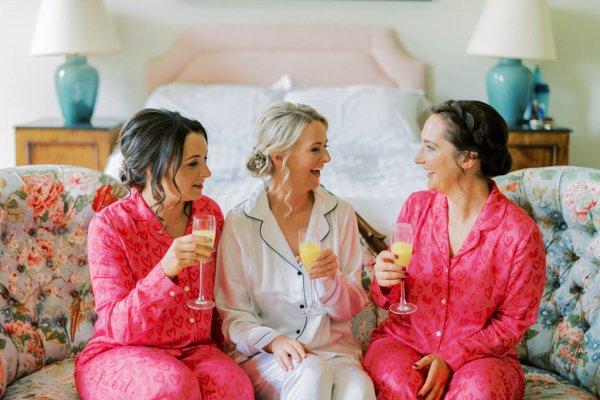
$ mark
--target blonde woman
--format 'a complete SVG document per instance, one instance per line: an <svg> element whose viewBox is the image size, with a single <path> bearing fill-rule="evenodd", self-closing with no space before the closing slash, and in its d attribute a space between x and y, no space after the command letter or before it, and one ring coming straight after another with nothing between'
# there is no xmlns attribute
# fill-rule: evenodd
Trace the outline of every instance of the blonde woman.
<svg viewBox="0 0 600 400"><path fill-rule="evenodd" d="M246 166L256 176L264 178L264 183L245 201L229 212L223 229L217 265L216 300L223 322L223 330L226 337L235 347L232 353L253 382L256 398L261 399L375 399L373 384L360 365L361 350L351 334L351 320L365 305L367 297L360 284L361 255L358 230L354 211L349 204L327 192L320 184L320 175L331 158L327 148L327 120L309 106L280 102L268 107L257 122L257 142ZM323 250L308 274L298 260L298 230L306 227L317 232ZM310 304L310 278L316 279L317 302L325 314L307 316L304 311Z"/></svg>

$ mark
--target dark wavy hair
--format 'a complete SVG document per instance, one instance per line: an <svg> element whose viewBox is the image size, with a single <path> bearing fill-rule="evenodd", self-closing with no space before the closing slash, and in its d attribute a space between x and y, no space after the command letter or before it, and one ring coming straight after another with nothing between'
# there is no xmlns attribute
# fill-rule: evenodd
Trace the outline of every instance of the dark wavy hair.
<svg viewBox="0 0 600 400"><path fill-rule="evenodd" d="M456 159L461 155L479 158L481 167L481 173L488 178L508 173L512 165L512 158L508 149L508 128L506 122L494 108L484 102L465 100L450 100L443 103L436 105L431 108L432 113L439 115L448 123L448 129L444 135L446 139L453 144L456 149Z"/></svg>
<svg viewBox="0 0 600 400"><path fill-rule="evenodd" d="M163 178L172 165L171 176L172 183L181 197L181 193L175 181L175 177L180 167L183 154L184 141L190 132L200 134L208 141L206 131L200 122L183 117L179 113L162 109L154 109L148 108L140 111L133 115L124 125L119 135L120 148L124 158L121 173L121 179L125 186L130 188L134 187L141 191L145 189L147 182L147 174L150 170L151 177L150 181L152 196L157 202L153 207L153 211L166 229L165 223L159 215L163 208L166 195L162 182ZM188 203L186 210L190 207Z"/></svg>

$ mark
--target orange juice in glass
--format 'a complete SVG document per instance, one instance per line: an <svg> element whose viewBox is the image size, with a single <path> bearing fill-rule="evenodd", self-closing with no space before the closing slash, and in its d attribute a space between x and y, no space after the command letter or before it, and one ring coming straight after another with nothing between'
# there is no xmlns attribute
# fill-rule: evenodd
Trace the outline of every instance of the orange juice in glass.
<svg viewBox="0 0 600 400"><path fill-rule="evenodd" d="M199 236L206 237L211 239L210 247L214 246L214 242L216 233L214 230L203 229L199 229L197 230L193 230L192 233ZM202 255L206 257L210 257L211 253L210 250L206 249L199 249L198 248L197 253Z"/></svg>
<svg viewBox="0 0 600 400"><path fill-rule="evenodd" d="M206 249L198 249L197 253L209 258L211 254L210 248L214 247L214 242L216 234L216 219L214 215L199 215L193 217L192 234L209 238L212 239L210 243L203 242L202 247L206 247ZM199 297L195 300L188 300L186 304L189 307L196 310L211 310L216 304L211 300L205 298L203 287L203 272L204 262L201 260L199 267L199 285Z"/></svg>
<svg viewBox="0 0 600 400"><path fill-rule="evenodd" d="M303 266L309 274L311 269L321 252L321 243L313 232L309 231L308 228L303 228L299 230L299 235L298 239L300 256ZM321 307L317 306L317 296L316 289L314 285L314 280L310 278L311 294L311 305L303 311L307 315L321 315L326 312Z"/></svg>
<svg viewBox="0 0 600 400"><path fill-rule="evenodd" d="M407 267L410 262L412 255L412 244L405 242L396 242L391 244L391 252L397 256L397 258L394 262L399 265Z"/></svg>
<svg viewBox="0 0 600 400"><path fill-rule="evenodd" d="M413 253L413 238L411 225L406 223L397 223L392 226L390 236L390 251L398 257L394 261L395 264L400 265L404 267L408 267ZM406 302L404 280L402 280L400 284L400 295L399 302L390 305L389 310L390 311L397 314L409 314L415 312L417 309L416 305Z"/></svg>

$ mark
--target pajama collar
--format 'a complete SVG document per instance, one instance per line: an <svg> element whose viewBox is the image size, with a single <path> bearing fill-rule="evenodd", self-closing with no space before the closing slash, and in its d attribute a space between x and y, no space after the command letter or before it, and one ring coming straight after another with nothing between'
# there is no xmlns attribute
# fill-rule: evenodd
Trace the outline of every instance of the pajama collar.
<svg viewBox="0 0 600 400"><path fill-rule="evenodd" d="M243 207L246 216L261 222L260 227L260 235L263 241L272 249L283 257L287 262L295 267L298 265L292 252L269 206L266 189L268 185L268 180L262 185L260 185L252 194ZM338 199L330 193L324 187L320 186L313 191L315 197L309 223L309 228L314 229L322 242L330 232L331 226L327 216L331 212L338 206Z"/></svg>

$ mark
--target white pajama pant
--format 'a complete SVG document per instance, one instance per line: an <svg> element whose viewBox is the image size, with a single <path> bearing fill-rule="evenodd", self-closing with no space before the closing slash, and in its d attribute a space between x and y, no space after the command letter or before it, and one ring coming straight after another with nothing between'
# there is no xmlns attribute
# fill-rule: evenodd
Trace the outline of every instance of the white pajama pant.
<svg viewBox="0 0 600 400"><path fill-rule="evenodd" d="M256 400L375 400L375 395L372 380L357 361L347 356L339 355L326 359L320 356L309 355L299 363L293 360L294 368L287 372L282 370L272 354L268 353L261 353L239 365L249 376L254 388Z"/></svg>

